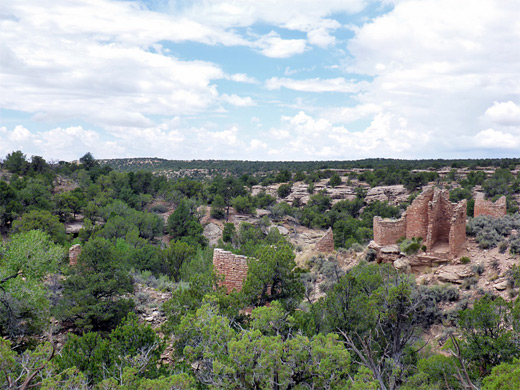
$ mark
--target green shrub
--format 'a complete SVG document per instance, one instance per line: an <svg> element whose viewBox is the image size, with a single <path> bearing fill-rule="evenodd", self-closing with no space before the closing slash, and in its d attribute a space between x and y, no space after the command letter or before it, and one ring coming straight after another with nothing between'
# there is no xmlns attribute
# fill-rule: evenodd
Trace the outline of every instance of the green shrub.
<svg viewBox="0 0 520 390"><path fill-rule="evenodd" d="M400 243L399 248L401 252L403 252L408 255L413 255L418 253L423 247L422 243L422 239L421 237L415 238L417 237L414 237L410 240L406 240Z"/></svg>
<svg viewBox="0 0 520 390"><path fill-rule="evenodd" d="M460 262L463 264L467 264L471 262L469 261L471 261L469 257L465 256L464 256L460 258Z"/></svg>
<svg viewBox="0 0 520 390"><path fill-rule="evenodd" d="M277 193L280 198L285 198L289 195L291 194L292 186L292 184L283 184L277 189Z"/></svg>

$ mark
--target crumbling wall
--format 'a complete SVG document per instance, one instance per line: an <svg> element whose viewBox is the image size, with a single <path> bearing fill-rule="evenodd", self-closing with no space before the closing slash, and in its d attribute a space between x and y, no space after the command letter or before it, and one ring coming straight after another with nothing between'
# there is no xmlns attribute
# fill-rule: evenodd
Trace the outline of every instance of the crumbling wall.
<svg viewBox="0 0 520 390"><path fill-rule="evenodd" d="M422 237L428 251L439 253L448 258L456 256L462 249L466 240L466 200L453 205L449 200L449 194L447 190L429 187L414 200L400 220L385 220L380 217L374 217L374 240L376 244L382 246L394 244L399 238L404 236L408 239Z"/></svg>
<svg viewBox="0 0 520 390"><path fill-rule="evenodd" d="M426 240L428 234L429 212L428 213L429 202L432 200L434 191L433 188L429 187L420 194L415 199L406 211L407 216L406 233L406 238L410 239L414 237L421 237Z"/></svg>
<svg viewBox="0 0 520 390"><path fill-rule="evenodd" d="M430 251L437 242L443 242L448 243L449 241L450 224L453 206L449 200L447 191L443 191L436 189L433 194L432 200L428 204L428 221L427 236L422 238L425 239L424 243L428 250Z"/></svg>
<svg viewBox="0 0 520 390"><path fill-rule="evenodd" d="M330 253L334 251L334 243L333 232L331 228L329 228L325 234L315 245L315 250L322 253Z"/></svg>
<svg viewBox="0 0 520 390"><path fill-rule="evenodd" d="M484 193L478 193L475 198L474 213L474 217L482 215L486 215L498 218L505 216L507 211L506 200L505 196L500 197L497 201L493 202L484 199Z"/></svg>
<svg viewBox="0 0 520 390"><path fill-rule="evenodd" d="M450 225L449 240L450 253L454 256L457 256L464 247L466 240L466 230L467 208L467 201L463 200L457 204L454 208L453 214Z"/></svg>
<svg viewBox="0 0 520 390"><path fill-rule="evenodd" d="M77 261L81 253L81 247L79 244L75 244L69 248L69 265L72 266L76 265L77 263Z"/></svg>
<svg viewBox="0 0 520 390"><path fill-rule="evenodd" d="M223 276L223 280L218 283L226 288L228 293L232 292L233 290L240 291L247 276L248 266L248 261L247 257L233 254L231 252L216 248L213 253L213 264L216 273Z"/></svg>
<svg viewBox="0 0 520 390"><path fill-rule="evenodd" d="M401 219L395 220L384 219L379 216L374 216L373 223L374 241L380 245L389 245L394 244L401 238L406 236L406 231L407 219L405 214Z"/></svg>

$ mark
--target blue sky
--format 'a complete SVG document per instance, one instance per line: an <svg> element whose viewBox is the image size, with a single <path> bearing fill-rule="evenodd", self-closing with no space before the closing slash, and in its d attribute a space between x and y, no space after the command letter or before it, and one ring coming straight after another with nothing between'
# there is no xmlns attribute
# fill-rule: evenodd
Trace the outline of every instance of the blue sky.
<svg viewBox="0 0 520 390"><path fill-rule="evenodd" d="M338 160L374 157L419 158L519 157L520 147L520 10L517 0L263 0L124 1L108 0L15 0L0 7L0 158L14 150L51 159L75 160L89 150L97 158L138 157L159 157L173 159Z"/></svg>

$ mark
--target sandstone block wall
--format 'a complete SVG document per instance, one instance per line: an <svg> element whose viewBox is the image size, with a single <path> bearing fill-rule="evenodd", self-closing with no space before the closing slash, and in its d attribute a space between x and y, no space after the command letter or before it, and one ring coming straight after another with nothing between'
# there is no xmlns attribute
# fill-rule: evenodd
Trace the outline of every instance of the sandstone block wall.
<svg viewBox="0 0 520 390"><path fill-rule="evenodd" d="M325 234L315 245L315 250L322 253L330 253L334 251L334 243L333 232L331 228L329 228Z"/></svg>
<svg viewBox="0 0 520 390"><path fill-rule="evenodd" d="M213 253L213 265L217 274L223 275L224 279L220 283L220 285L225 287L228 293L232 292L233 290L240 291L247 276L248 266L248 261L247 257L233 254L231 252L216 248Z"/></svg>
<svg viewBox="0 0 520 390"><path fill-rule="evenodd" d="M463 200L456 205L454 209L453 214L450 225L449 240L450 252L453 256L457 256L463 248L466 241L466 230L467 208L467 201Z"/></svg>
<svg viewBox="0 0 520 390"><path fill-rule="evenodd" d="M466 241L466 200L453 205L449 200L449 194L447 190L441 190L437 188L429 187L414 200L400 220L384 220L379 217L374 217L374 239L375 243L382 246L394 244L399 238L405 236L408 240L417 237L422 237L427 250L441 253L445 256L454 257L462 250Z"/></svg>
<svg viewBox="0 0 520 390"><path fill-rule="evenodd" d="M384 219L379 216L375 216L373 220L373 225L374 241L380 245L390 245L394 244L401 238L406 236L406 231L407 219L406 215L401 218L397 220Z"/></svg>
<svg viewBox="0 0 520 390"><path fill-rule="evenodd" d="M406 238L421 237L426 241L428 230L428 204L432 199L434 191L433 188L428 188L417 196L410 206L408 208L406 212L407 217L406 232Z"/></svg>
<svg viewBox="0 0 520 390"><path fill-rule="evenodd" d="M494 202L490 201L484 199L484 193L477 193L475 200L474 213L474 217L482 215L486 215L494 217L499 218L506 215L507 210L506 203L506 198L507 197L503 196Z"/></svg>
<svg viewBox="0 0 520 390"><path fill-rule="evenodd" d="M75 244L69 248L69 265L73 266L77 264L77 261L81 252L82 247L78 244Z"/></svg>

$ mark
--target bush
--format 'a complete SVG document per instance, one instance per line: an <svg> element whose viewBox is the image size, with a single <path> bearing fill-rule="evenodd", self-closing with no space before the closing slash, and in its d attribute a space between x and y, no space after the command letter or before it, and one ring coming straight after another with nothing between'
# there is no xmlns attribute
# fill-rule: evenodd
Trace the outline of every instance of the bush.
<svg viewBox="0 0 520 390"><path fill-rule="evenodd" d="M503 254L504 253L505 253L508 247L508 242L507 241L503 241L498 244L499 253Z"/></svg>
<svg viewBox="0 0 520 390"><path fill-rule="evenodd" d="M469 261L471 261L469 257L465 256L464 256L460 258L460 262L463 264L467 264L471 262Z"/></svg>
<svg viewBox="0 0 520 390"><path fill-rule="evenodd" d="M373 249L369 249L366 254L365 259L367 262L371 262L375 261L377 256L377 252Z"/></svg>
<svg viewBox="0 0 520 390"><path fill-rule="evenodd" d="M399 246L400 251L403 252L408 255L413 255L418 253L423 247L422 243L422 239L421 237L415 238L417 237L414 237L410 240L406 240L402 242Z"/></svg>
<svg viewBox="0 0 520 390"><path fill-rule="evenodd" d="M337 173L333 173L328 183L331 187L335 187L341 184L342 182L341 178Z"/></svg>
<svg viewBox="0 0 520 390"><path fill-rule="evenodd" d="M292 185L290 184L283 184L277 189L277 193L280 198L285 198L289 195L291 194L292 189Z"/></svg>
<svg viewBox="0 0 520 390"><path fill-rule="evenodd" d="M510 242L510 252L513 254L520 254L520 236L516 235L518 236L511 237Z"/></svg>

